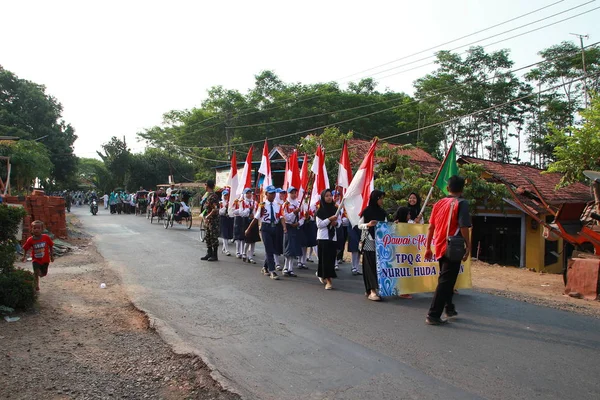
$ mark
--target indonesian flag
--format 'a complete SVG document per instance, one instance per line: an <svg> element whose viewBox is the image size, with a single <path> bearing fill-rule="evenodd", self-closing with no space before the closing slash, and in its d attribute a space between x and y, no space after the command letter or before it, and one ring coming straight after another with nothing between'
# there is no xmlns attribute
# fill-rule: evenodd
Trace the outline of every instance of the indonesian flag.
<svg viewBox="0 0 600 400"><path fill-rule="evenodd" d="M251 188L252 170L252 164L253 146L251 146L248 152L244 166L243 172L242 172L240 181L235 191L235 197L238 198L242 195L245 188ZM233 195L229 198L234 197Z"/></svg>
<svg viewBox="0 0 600 400"><path fill-rule="evenodd" d="M304 197L304 193L307 191L308 187L309 180L308 167L308 156L305 154L304 156L301 173L300 174L301 186L300 184L299 196L302 200Z"/></svg>
<svg viewBox="0 0 600 400"><path fill-rule="evenodd" d="M271 169L269 157L269 153L267 140L265 140L260 166L258 172L264 175L264 178L262 186L264 188L272 184Z"/></svg>
<svg viewBox="0 0 600 400"><path fill-rule="evenodd" d="M298 164L298 155L297 150L294 150L289 160L290 178L289 182L289 186L296 188L299 192L301 184L300 170Z"/></svg>
<svg viewBox="0 0 600 400"><path fill-rule="evenodd" d="M328 179L325 163L325 155L323 150L321 146L318 146L313 163L311 170L315 176L312 191L310 204L315 205L320 201L320 196L323 190L329 188L329 177Z"/></svg>
<svg viewBox="0 0 600 400"><path fill-rule="evenodd" d="M236 197L233 193L236 193L238 189L238 175L236 154L234 150L231 159L231 164L230 173L226 184L230 187L229 193L228 208L228 213L232 215L233 203Z"/></svg>
<svg viewBox="0 0 600 400"><path fill-rule="evenodd" d="M284 180L282 189L287 190L291 179L291 172L289 166L289 161L291 156L286 159L286 163L284 173Z"/></svg>
<svg viewBox="0 0 600 400"><path fill-rule="evenodd" d="M349 157L347 143L348 142L344 141L341 157L339 163L337 186L347 189L349 185L352 180L352 172Z"/></svg>
<svg viewBox="0 0 600 400"><path fill-rule="evenodd" d="M347 189L343 202L346 211L352 227L359 224L360 215L368 204L369 198L371 193L374 189L374 157L377 140L374 140L366 156Z"/></svg>

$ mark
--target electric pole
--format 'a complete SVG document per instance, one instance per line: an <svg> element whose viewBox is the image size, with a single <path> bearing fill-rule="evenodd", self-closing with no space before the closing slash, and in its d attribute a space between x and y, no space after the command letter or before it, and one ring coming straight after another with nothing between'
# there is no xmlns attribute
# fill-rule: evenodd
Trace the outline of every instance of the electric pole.
<svg viewBox="0 0 600 400"><path fill-rule="evenodd" d="M583 39L589 39L589 35L584 35L572 33L570 34L576 36L580 39L581 52L584 76L584 102L586 110L588 106L588 98L587 77L587 73L584 48Z"/></svg>

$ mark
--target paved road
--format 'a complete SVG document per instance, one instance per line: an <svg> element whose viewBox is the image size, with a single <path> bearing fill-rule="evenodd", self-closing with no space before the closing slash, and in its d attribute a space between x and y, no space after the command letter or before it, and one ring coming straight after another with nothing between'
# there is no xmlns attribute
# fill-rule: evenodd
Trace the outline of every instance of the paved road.
<svg viewBox="0 0 600 400"><path fill-rule="evenodd" d="M110 215L103 210L95 218L81 209L74 209L89 232L93 233L100 252L121 275L135 304L167 324L183 342L200 352L247 399L468 399L472 398L499 399L600 399L600 320L465 290L456 300L460 318L445 328L424 325L424 317L432 296L422 294L411 300L393 299L379 304L364 299L362 277L351 277L347 263L334 283L336 290L326 292L314 276L314 269L299 272L300 277L273 281L259 274L260 265L244 264L232 257L222 257L219 263L200 262L205 247L198 240L198 230L187 231L180 225L168 230L141 217Z"/></svg>

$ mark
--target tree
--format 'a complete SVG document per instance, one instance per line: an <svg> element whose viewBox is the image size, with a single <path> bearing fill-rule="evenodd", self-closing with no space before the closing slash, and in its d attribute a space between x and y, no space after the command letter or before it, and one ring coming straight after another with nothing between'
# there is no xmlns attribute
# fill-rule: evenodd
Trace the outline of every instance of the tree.
<svg viewBox="0 0 600 400"><path fill-rule="evenodd" d="M28 140L36 140L44 144L48 150L52 164L50 180L45 182L46 186L55 185L65 187L72 183L76 172L76 157L73 152L73 145L77 137L72 126L65 122L62 118L62 105L53 97L45 93L46 87L23 79L19 79L16 75L0 66L0 135L16 136Z"/></svg>
<svg viewBox="0 0 600 400"><path fill-rule="evenodd" d="M337 183L338 165L344 140L350 140L353 136L353 132L348 132L344 135L337 127L331 128L326 128L322 134L318 135L309 135L301 139L300 145L298 147L299 154L308 154L311 159L316 152L317 146L320 145L325 149L325 164L330 182L329 183L332 188ZM355 156L354 149L349 148L349 155L351 160ZM356 169L360 166L357 165L353 167Z"/></svg>
<svg viewBox="0 0 600 400"><path fill-rule="evenodd" d="M44 145L38 142L27 140L14 141L6 141L0 142L0 156L9 156L12 165L11 176L12 187L18 192L28 192L31 188L35 179L38 178L43 185L46 182L50 179L53 166L48 150ZM0 174L6 175L5 164L0 165Z"/></svg>
<svg viewBox="0 0 600 400"><path fill-rule="evenodd" d="M114 135L109 142L102 145L104 153L97 151L98 156L102 159L107 169L113 177L116 186L123 186L125 183L125 177L128 172L131 154L124 140L122 141L116 137Z"/></svg>
<svg viewBox="0 0 600 400"><path fill-rule="evenodd" d="M95 186L95 187L99 193L107 193L113 190L117 185L103 162L97 159L89 158L78 158L78 170L77 175L81 182L85 184L90 183Z"/></svg>
<svg viewBox="0 0 600 400"><path fill-rule="evenodd" d="M590 108L582 111L583 123L581 126L572 126L566 129L561 129L551 126L550 133L546 139L554 148L554 153L555 161L550 164L548 168L548 172L557 172L563 174L560 185L566 185L578 181L584 180L583 170L600 170L600 99L593 95Z"/></svg>

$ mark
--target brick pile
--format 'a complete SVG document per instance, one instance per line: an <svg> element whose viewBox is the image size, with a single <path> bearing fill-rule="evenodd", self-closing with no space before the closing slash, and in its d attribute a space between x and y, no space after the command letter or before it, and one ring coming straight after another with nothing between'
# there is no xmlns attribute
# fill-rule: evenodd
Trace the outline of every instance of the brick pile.
<svg viewBox="0 0 600 400"><path fill-rule="evenodd" d="M63 197L46 196L43 191L36 191L30 196L4 196L3 201L8 204L19 204L24 207L28 215L24 218L23 225L23 239L27 239L30 235L30 223L35 220L40 220L44 222L47 230L55 235L56 237L66 239L67 237L67 232L65 208L65 201Z"/></svg>

